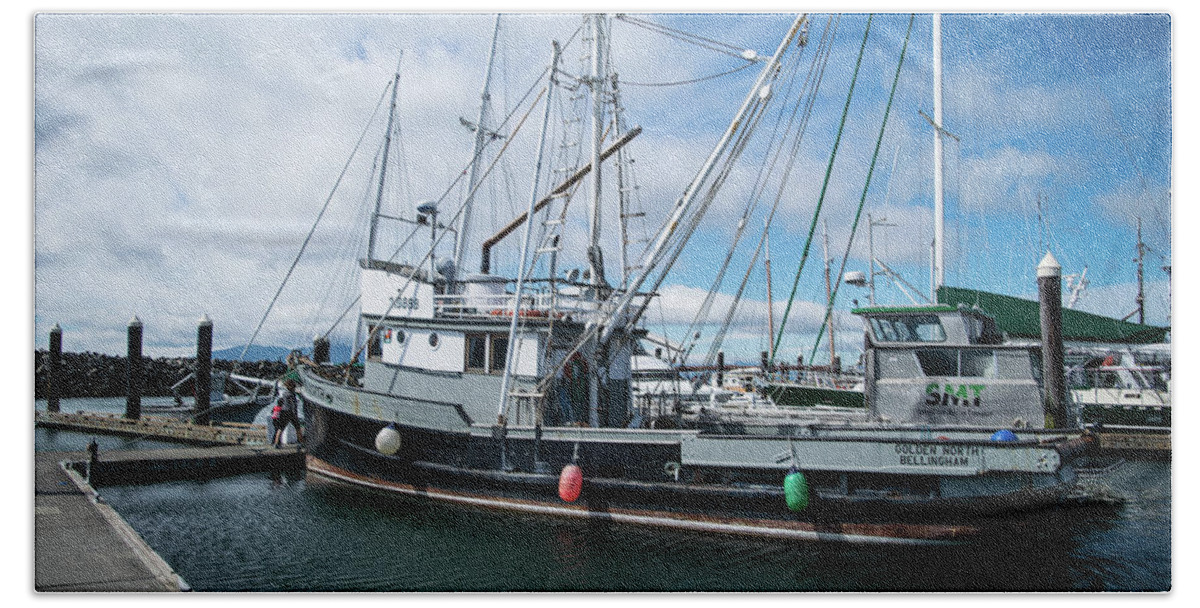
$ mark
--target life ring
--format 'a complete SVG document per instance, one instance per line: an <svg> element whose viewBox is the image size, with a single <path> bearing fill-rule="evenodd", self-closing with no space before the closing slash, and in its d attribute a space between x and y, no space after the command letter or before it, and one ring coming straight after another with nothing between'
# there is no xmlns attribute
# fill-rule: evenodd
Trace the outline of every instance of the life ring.
<svg viewBox="0 0 1200 608"><path fill-rule="evenodd" d="M1114 366L1116 363L1115 359L1112 355L1108 355L1102 362L1102 366L1109 367Z"/></svg>

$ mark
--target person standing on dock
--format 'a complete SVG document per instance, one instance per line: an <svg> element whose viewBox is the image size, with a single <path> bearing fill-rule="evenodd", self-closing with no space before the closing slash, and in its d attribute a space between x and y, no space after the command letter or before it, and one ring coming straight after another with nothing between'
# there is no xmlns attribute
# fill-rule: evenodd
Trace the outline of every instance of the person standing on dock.
<svg viewBox="0 0 1200 608"><path fill-rule="evenodd" d="M287 424L295 425L297 442L303 443L303 435L298 415L299 405L299 398L295 391L297 384L292 378L286 378L283 382L283 388L277 400L277 405L279 409L279 417L274 421L275 431L272 444L277 448L281 447L281 443Z"/></svg>

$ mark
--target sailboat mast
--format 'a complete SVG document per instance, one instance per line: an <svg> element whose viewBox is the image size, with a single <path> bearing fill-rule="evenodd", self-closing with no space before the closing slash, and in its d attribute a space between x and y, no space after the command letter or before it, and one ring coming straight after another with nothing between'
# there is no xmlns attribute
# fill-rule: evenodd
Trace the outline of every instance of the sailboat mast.
<svg viewBox="0 0 1200 608"><path fill-rule="evenodd" d="M832 302L830 257L828 251L829 247L828 228L827 217L823 223L823 254L825 266L824 273L825 277L826 297L827 302ZM835 358L834 333L832 315L828 324L829 338L830 366L832 366Z"/></svg>
<svg viewBox="0 0 1200 608"><path fill-rule="evenodd" d="M606 79L604 73L604 42L603 25L604 15L595 13L592 17L592 73L589 82L592 94L592 110L591 125L592 133L590 195L589 206L589 246L587 254L592 284L598 286L604 285L604 271L602 254L600 248L601 224L601 193L602 175L600 157L603 134L604 98Z"/></svg>
<svg viewBox="0 0 1200 608"><path fill-rule="evenodd" d="M775 334L774 326L773 303L773 296L771 272L771 259L769 241L769 227L764 234L765 242L765 251L764 270L766 277L766 285L767 293L769 336L773 337Z"/></svg>
<svg viewBox="0 0 1200 608"><path fill-rule="evenodd" d="M488 132L484 124L490 101L490 86L498 37L501 15L497 13L481 97L481 103L477 121L475 123L475 138L470 166L470 171L467 187L467 194L463 204L459 223L455 237L454 257L456 268L456 276L461 276L466 242L470 227L473 200L476 189L479 162Z"/></svg>
<svg viewBox="0 0 1200 608"><path fill-rule="evenodd" d="M1136 300L1139 324L1145 324L1144 303L1144 260L1145 246L1142 240L1141 231L1141 218L1138 216L1137 231L1137 243L1136 247L1137 255L1135 259L1137 263L1137 275L1138 291Z"/></svg>
<svg viewBox="0 0 1200 608"><path fill-rule="evenodd" d="M397 99L400 70L400 62L404 53L401 52L398 61L392 85L392 92L390 104L390 108L381 160L379 180L377 194L373 213L371 217L366 260L369 267L375 258L375 247L378 223L381 213L382 201L384 194L389 152L393 130Z"/></svg>
<svg viewBox="0 0 1200 608"><path fill-rule="evenodd" d="M944 208L943 179L943 151L942 130L943 120L942 97L942 53L940 13L934 13L932 29L933 45L933 69L934 137L934 181L935 197L934 220L934 272L932 297L936 299L936 289L944 284Z"/></svg>

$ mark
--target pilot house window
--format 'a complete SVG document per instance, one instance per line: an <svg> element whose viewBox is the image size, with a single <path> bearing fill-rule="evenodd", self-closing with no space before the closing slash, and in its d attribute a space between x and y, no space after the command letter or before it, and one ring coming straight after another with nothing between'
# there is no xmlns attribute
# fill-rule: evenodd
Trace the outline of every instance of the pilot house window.
<svg viewBox="0 0 1200 608"><path fill-rule="evenodd" d="M903 315L892 317L879 317L871 318L870 322L875 340L881 342L943 342L947 339L940 319L935 315Z"/></svg>

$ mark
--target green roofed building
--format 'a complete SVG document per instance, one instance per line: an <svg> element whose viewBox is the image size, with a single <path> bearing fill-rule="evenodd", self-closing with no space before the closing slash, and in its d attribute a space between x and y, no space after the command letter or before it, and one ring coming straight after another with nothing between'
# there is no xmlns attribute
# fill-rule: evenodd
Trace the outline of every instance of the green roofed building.
<svg viewBox="0 0 1200 608"><path fill-rule="evenodd" d="M955 307L959 305L977 306L994 318L999 329L1011 338L1040 339L1039 303L1035 301L970 289L942 286L937 289L937 300L939 304ZM1062 312L1063 330L1063 340L1071 342L1083 342L1145 344L1164 342L1170 328L1133 323L1090 313L1063 308Z"/></svg>

